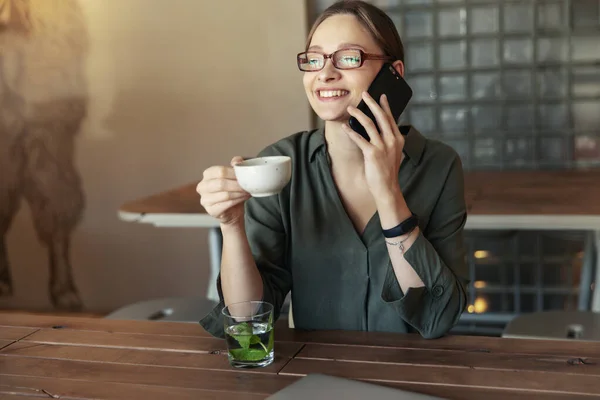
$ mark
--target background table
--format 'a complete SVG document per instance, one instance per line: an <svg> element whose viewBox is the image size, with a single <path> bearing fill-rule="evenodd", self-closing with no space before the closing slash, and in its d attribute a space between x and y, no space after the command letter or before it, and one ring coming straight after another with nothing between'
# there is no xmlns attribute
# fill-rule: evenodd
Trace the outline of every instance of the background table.
<svg viewBox="0 0 600 400"><path fill-rule="evenodd" d="M600 398L600 345L589 342L530 340L464 336L451 336L427 341L416 334L405 334L327 331L309 332L295 331L280 325L276 327L275 362L264 369L240 370L230 367L227 360L225 341L211 337L197 324L40 316L0 312L0 399L49 398L106 399L262 399L310 373L321 373L361 380L454 399L585 399Z"/></svg>
<svg viewBox="0 0 600 400"><path fill-rule="evenodd" d="M595 277L587 276L583 285L591 285L595 280L595 288L600 287L600 170L574 170L568 171L506 171L466 172L465 177L465 195L468 211L466 230L505 230L512 229L535 230L578 230L589 231L593 238L592 254L588 257L595 265ZM199 202L199 196L196 192L196 182L171 190L124 204L119 211L119 217L125 221L153 224L158 227L196 227L209 229L209 248L211 260L210 282L215 282L220 266L221 237L218 222L207 214ZM593 290L592 310L600 312L600 290ZM208 298L216 301L217 295L215 286L209 285Z"/></svg>

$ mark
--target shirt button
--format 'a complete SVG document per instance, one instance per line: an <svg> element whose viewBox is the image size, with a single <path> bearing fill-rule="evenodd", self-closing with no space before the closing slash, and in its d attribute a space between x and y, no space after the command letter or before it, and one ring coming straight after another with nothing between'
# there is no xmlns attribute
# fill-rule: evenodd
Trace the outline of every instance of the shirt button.
<svg viewBox="0 0 600 400"><path fill-rule="evenodd" d="M434 297L438 298L441 297L444 291L443 287L439 285L434 285L432 289L432 293Z"/></svg>

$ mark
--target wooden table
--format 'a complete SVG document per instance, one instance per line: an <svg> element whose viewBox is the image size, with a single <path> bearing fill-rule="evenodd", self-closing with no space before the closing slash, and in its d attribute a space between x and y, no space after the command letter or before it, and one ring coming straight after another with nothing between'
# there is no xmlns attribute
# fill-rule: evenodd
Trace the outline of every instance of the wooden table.
<svg viewBox="0 0 600 400"><path fill-rule="evenodd" d="M550 171L530 171L466 172L465 177L465 195L468 209L467 230L497 230L512 229L535 230L587 230L594 236L595 254L600 254L600 169L588 170ZM207 214L199 202L199 197L195 190L197 183L191 183L181 187L124 204L119 211L119 216L122 220L143 223L149 223L159 227L200 227L209 229L209 246L211 258L211 282L215 282L220 266L221 239L218 221ZM592 310L600 312L600 290L594 290ZM600 287L600 257L596 257L596 287ZM208 298L215 300L217 296L215 286L210 284Z"/></svg>
<svg viewBox="0 0 600 400"><path fill-rule="evenodd" d="M583 399L600 398L600 345L589 342L530 340L464 336L449 336L434 340L426 340L415 334L402 334L324 331L312 332L295 331L280 325L276 326L275 363L263 369L241 370L230 367L227 360L224 341L210 337L197 323L183 323L109 320L94 318L39 316L14 313L0 313L0 399L56 398L67 399L262 399L310 373L321 373L376 383L453 399Z"/></svg>

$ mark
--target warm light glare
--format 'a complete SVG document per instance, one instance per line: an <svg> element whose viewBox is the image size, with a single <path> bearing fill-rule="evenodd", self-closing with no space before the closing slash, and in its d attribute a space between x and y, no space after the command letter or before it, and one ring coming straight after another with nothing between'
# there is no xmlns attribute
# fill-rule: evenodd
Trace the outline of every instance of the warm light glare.
<svg viewBox="0 0 600 400"><path fill-rule="evenodd" d="M483 313L487 311L488 305L487 301L483 298L479 297L476 299L474 303L474 312L477 313Z"/></svg>
<svg viewBox="0 0 600 400"><path fill-rule="evenodd" d="M467 309L468 313L482 313L486 312L488 308L488 305L487 300L481 297L477 297L473 305L469 305Z"/></svg>
<svg viewBox="0 0 600 400"><path fill-rule="evenodd" d="M485 288L487 285L488 284L484 281L475 281L474 284L474 288L479 289Z"/></svg>
<svg viewBox="0 0 600 400"><path fill-rule="evenodd" d="M488 251L484 250L478 250L474 252L474 257L477 259L483 259L489 257L490 253Z"/></svg>

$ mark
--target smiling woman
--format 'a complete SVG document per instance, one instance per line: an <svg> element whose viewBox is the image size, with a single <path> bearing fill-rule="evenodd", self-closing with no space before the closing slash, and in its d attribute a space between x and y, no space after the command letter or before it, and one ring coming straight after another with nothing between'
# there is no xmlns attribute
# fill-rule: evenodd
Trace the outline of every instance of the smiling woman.
<svg viewBox="0 0 600 400"><path fill-rule="evenodd" d="M466 270L463 230L466 219L462 164L454 150L440 142L424 138L414 126L397 126L385 96L375 100L365 92L386 61L400 74L404 75L404 48L392 20L377 7L361 1L341 1L331 6L318 18L310 32L305 49L297 55L298 68L302 71L305 91L312 108L324 122L324 128L296 133L266 147L259 156L289 156L292 161L292 176L289 184L278 194L267 197L252 197L240 187L232 166L214 166L207 169L197 189L206 212L220 220L223 237L221 273L216 283L222 302L200 322L212 334L223 337L222 309L225 305L250 300L262 300L274 304L276 318L286 296L291 289L295 327L302 329L334 329L401 332L418 331L423 337L434 338L446 334L457 322L466 305L465 282ZM347 125L350 117L356 118L366 130L370 140L366 140ZM376 119L375 123L355 107L365 101ZM239 163L242 157L233 157L231 165Z"/></svg>

